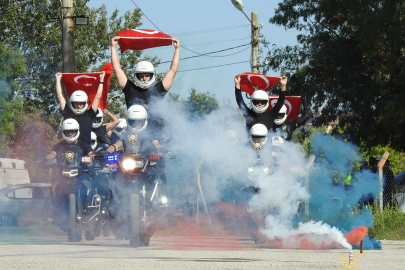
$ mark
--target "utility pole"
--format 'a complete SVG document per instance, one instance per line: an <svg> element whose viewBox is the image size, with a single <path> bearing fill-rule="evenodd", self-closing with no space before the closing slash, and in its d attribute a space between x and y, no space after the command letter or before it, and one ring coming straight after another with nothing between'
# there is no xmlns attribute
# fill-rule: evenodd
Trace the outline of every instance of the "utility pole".
<svg viewBox="0 0 405 270"><path fill-rule="evenodd" d="M74 32L73 9L73 0L62 0L61 14L62 34L62 42L63 64L63 73L75 73L75 64L74 41Z"/></svg>
<svg viewBox="0 0 405 270"><path fill-rule="evenodd" d="M252 12L251 14L252 34L252 38L251 36L252 42L252 53L251 51L252 59L252 66L251 68L253 73L259 73L260 62L259 61L259 42L261 42L261 40L259 40L259 28L261 28L264 26L259 26L258 23L258 13L256 12Z"/></svg>

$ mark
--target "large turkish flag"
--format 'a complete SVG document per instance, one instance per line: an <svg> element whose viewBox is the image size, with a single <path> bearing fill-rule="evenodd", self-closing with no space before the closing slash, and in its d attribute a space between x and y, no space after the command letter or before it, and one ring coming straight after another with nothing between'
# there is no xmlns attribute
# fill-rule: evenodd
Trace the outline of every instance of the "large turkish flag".
<svg viewBox="0 0 405 270"><path fill-rule="evenodd" d="M287 109L287 117L286 122L293 119L297 119L299 115L301 105L302 101L301 96L286 96L285 98L284 105L286 105ZM269 95L269 106L268 110L269 110L276 104L279 97L278 95Z"/></svg>
<svg viewBox="0 0 405 270"><path fill-rule="evenodd" d="M128 49L133 50L140 50L157 47L164 46L168 46L172 45L172 37L166 34L162 33L158 31L145 29L133 29L129 30L119 31L116 35L122 37L117 41L120 46L121 53Z"/></svg>
<svg viewBox="0 0 405 270"><path fill-rule="evenodd" d="M276 84L280 81L280 77L272 77L260 74L255 73L246 72L242 74L241 75L241 80L240 85L242 93L243 92L247 92L250 96L256 90L262 90L267 92L269 90Z"/></svg>
<svg viewBox="0 0 405 270"><path fill-rule="evenodd" d="M88 108L90 108L95 97L99 86L100 78L101 71L105 71L104 83L103 88L103 93L98 107L102 110L106 108L110 82L112 71L113 71L111 63L107 63L98 73L62 73L62 79L68 98L72 95L72 93L78 90L84 91L87 95L89 100L88 104Z"/></svg>

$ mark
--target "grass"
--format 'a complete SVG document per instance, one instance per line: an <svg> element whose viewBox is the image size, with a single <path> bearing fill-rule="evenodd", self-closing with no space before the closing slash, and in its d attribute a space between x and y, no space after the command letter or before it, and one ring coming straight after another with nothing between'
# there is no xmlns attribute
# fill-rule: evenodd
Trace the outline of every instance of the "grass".
<svg viewBox="0 0 405 270"><path fill-rule="evenodd" d="M369 230L369 234L373 236L376 239L380 240L384 239L389 240L405 240L405 215L396 204L389 205L385 207L383 211L381 211L376 201L371 207L371 210L374 217L374 225Z"/></svg>

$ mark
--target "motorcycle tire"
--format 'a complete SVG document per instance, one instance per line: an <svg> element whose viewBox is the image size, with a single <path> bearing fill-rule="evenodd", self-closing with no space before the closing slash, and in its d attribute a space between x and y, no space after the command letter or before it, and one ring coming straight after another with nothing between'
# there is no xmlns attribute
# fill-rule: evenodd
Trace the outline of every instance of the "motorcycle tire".
<svg viewBox="0 0 405 270"><path fill-rule="evenodd" d="M141 243L140 238L140 202L139 195L137 194L131 194L130 199L130 246L135 247L139 247Z"/></svg>
<svg viewBox="0 0 405 270"><path fill-rule="evenodd" d="M76 242L81 241L81 231L78 231L78 228L76 220L77 218L76 198L76 194L70 194L69 197L69 221L68 240L70 242Z"/></svg>
<svg viewBox="0 0 405 270"><path fill-rule="evenodd" d="M88 230L86 230L85 233L85 239L89 241L91 241L95 239L95 236Z"/></svg>
<svg viewBox="0 0 405 270"><path fill-rule="evenodd" d="M140 246L148 246L150 242L150 235L148 234L141 234L140 237Z"/></svg>

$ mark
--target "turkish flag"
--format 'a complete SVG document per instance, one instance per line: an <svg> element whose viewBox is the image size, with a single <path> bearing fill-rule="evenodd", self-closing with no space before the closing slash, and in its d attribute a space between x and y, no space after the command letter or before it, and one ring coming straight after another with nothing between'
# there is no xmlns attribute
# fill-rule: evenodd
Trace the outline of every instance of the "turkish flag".
<svg viewBox="0 0 405 270"><path fill-rule="evenodd" d="M299 114L302 101L302 100L300 96L286 96L285 98L284 105L286 105L287 109L287 117L286 122L293 119L297 119ZM268 110L269 110L276 104L279 97L278 95L269 95L269 106Z"/></svg>
<svg viewBox="0 0 405 270"><path fill-rule="evenodd" d="M250 96L256 90L262 90L267 92L269 90L276 84L280 81L280 77L271 77L260 74L254 73L246 72L242 74L241 75L241 80L240 85L242 93L243 92L247 92Z"/></svg>
<svg viewBox="0 0 405 270"><path fill-rule="evenodd" d="M158 31L145 29L133 29L129 30L119 31L116 35L122 37L117 41L120 46L121 53L128 49L133 50L140 50L157 47L164 46L168 46L172 45L172 37L166 34L164 34Z"/></svg>
<svg viewBox="0 0 405 270"><path fill-rule="evenodd" d="M113 72L113 68L111 63L108 63L104 65L102 69L100 69L100 72L105 71L104 81L102 98L101 99L98 107L102 110L106 109L107 103L107 99L109 91L110 82L112 73Z"/></svg>
<svg viewBox="0 0 405 270"><path fill-rule="evenodd" d="M72 93L78 90L84 91L87 95L89 99L88 107L90 108L93 100L96 95L100 80L100 73L62 73L62 79L68 98L72 95Z"/></svg>

